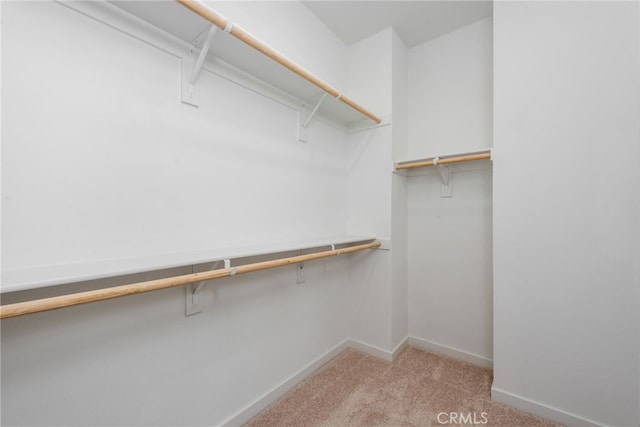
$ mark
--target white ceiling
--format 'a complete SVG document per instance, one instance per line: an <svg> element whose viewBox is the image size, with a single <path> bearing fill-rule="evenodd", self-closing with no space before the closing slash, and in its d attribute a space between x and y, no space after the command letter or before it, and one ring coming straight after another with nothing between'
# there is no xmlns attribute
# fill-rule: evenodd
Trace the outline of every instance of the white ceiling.
<svg viewBox="0 0 640 427"><path fill-rule="evenodd" d="M370 36L388 27L393 27L404 42L406 46L410 48L447 33L492 15L492 1L478 0L465 1L453 0L417 0L409 1L325 0L323 1L302 1L306 6L346 44L350 45Z"/></svg>

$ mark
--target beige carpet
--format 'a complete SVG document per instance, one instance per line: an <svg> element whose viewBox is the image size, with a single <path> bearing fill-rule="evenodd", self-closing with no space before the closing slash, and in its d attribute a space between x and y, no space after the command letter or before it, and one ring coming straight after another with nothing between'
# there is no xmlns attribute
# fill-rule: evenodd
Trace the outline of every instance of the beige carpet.
<svg viewBox="0 0 640 427"><path fill-rule="evenodd" d="M555 426L555 424L537 417L490 401L490 390L492 379L492 371L483 369L445 357L413 348L408 346L392 364L352 349L343 352L250 421L247 426L253 427L274 426L325 426L330 427L353 426L426 426L437 425L540 426Z"/></svg>

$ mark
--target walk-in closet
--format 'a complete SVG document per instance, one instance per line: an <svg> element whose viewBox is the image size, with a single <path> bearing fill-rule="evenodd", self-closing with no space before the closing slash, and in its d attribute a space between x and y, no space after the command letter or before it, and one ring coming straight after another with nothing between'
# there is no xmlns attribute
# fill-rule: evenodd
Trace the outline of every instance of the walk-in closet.
<svg viewBox="0 0 640 427"><path fill-rule="evenodd" d="M640 3L636 1L245 1L171 0L129 1L0 1L1 91L1 189L0 423L4 426L197 426L598 425L627 426L640 424Z"/></svg>

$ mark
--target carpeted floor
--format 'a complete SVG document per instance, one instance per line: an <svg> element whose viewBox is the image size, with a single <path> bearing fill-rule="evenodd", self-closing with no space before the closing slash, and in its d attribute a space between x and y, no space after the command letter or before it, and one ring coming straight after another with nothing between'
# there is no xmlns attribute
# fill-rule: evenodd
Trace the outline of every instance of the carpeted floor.
<svg viewBox="0 0 640 427"><path fill-rule="evenodd" d="M483 369L445 357L414 348L408 346L392 364L352 349L346 350L251 420L246 426L252 427L275 426L324 426L328 427L367 426L423 426L454 425L525 426L527 427L557 425L529 414L492 402L489 397L493 371Z"/></svg>

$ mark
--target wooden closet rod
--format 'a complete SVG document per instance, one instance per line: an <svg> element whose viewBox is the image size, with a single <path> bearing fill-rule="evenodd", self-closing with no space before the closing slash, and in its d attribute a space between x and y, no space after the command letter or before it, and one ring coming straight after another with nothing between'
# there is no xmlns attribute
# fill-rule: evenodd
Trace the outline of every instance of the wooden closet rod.
<svg viewBox="0 0 640 427"><path fill-rule="evenodd" d="M381 123L381 119L350 99L322 80L288 58L276 51L236 24L235 24L207 6L196 0L174 0L176 1L221 29L226 31L237 38L283 66L349 106L367 117L378 124Z"/></svg>
<svg viewBox="0 0 640 427"><path fill-rule="evenodd" d="M179 286L203 281L210 280L298 263L380 247L381 243L377 241L345 248L285 258L198 273L183 275L120 286L53 297L11 304L0 306L0 319L9 318L83 304Z"/></svg>
<svg viewBox="0 0 640 427"><path fill-rule="evenodd" d="M397 170L407 169L437 165L442 164L461 162L485 159L491 159L491 152L482 153L459 156L454 157L442 158L433 158L438 159L435 163L433 159L407 163L397 164L395 168Z"/></svg>

